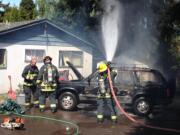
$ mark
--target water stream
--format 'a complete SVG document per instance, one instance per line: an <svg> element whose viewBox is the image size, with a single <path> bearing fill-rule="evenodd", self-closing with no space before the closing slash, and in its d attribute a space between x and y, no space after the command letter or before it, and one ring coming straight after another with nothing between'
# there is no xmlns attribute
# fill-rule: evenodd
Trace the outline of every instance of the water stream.
<svg viewBox="0 0 180 135"><path fill-rule="evenodd" d="M121 11L122 8L119 2L120 1L114 0L104 0L103 6L104 12L102 20L102 35L103 43L106 55L106 60L108 61L112 61L116 51L116 49L118 45L118 40L120 36L121 32L120 34L122 16Z"/></svg>

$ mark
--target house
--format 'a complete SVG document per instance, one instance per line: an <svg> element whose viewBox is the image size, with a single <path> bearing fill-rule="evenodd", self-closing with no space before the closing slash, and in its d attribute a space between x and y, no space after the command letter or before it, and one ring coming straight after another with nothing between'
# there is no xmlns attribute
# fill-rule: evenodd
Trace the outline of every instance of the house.
<svg viewBox="0 0 180 135"><path fill-rule="evenodd" d="M43 58L46 54L53 58L52 63L57 66L59 71L70 70L67 66L65 61L69 61L73 63L80 72L85 76L87 76L92 73L93 62L94 56L93 55L94 49L96 52L95 46L88 42L65 30L55 24L49 20L45 19L33 21L23 24L16 26L4 28L0 30L0 93L4 93L8 91L9 85L8 75L11 75L13 89L18 89L18 85L23 83L23 79L21 76L24 67L29 63L32 56L36 56L38 60L37 66L40 68L43 63ZM75 79L76 77L71 70L69 73L69 79Z"/></svg>

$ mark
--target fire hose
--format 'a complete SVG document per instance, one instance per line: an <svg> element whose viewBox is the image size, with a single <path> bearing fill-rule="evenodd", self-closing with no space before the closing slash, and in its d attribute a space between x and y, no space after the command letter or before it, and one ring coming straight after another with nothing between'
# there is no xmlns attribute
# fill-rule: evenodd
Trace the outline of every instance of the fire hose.
<svg viewBox="0 0 180 135"><path fill-rule="evenodd" d="M79 133L79 126L72 122L59 119L52 118L43 116L39 116L29 115L14 113L13 112L11 113L17 116L28 118L33 119L40 119L44 120L42 119L56 122L62 123L67 125L67 124L74 127L76 130L74 134L72 135L78 135ZM6 113L2 114L3 115L10 115L8 114L4 114Z"/></svg>
<svg viewBox="0 0 180 135"><path fill-rule="evenodd" d="M22 114L12 113L18 116L25 117L25 118L29 118L33 119L31 118L38 119L42 119L56 122L63 123L67 125L67 124L72 126L76 128L76 132L72 135L78 135L79 133L79 128L77 124L76 126L76 124L72 122L59 119L52 118L43 116L39 116L27 115Z"/></svg>
<svg viewBox="0 0 180 135"><path fill-rule="evenodd" d="M112 80L111 79L110 70L108 67L108 75L109 83L112 95L115 102L118 108L125 116L127 118L134 123L140 125L140 126L144 126L144 127L153 129L165 131L172 132L180 133L180 130L173 129L167 128L163 128L155 126L145 124L137 120L132 117L125 111L121 105L119 100L117 98L114 91L113 86Z"/></svg>
<svg viewBox="0 0 180 135"><path fill-rule="evenodd" d="M67 126L68 125L75 128L75 133L72 135L78 135L79 133L79 126L76 124L70 121L63 120L61 119L57 119L44 116L28 115L23 114L23 112L21 108L18 104L13 101L9 99L5 102L6 103L0 105L0 114L3 115L7 115L5 116L12 114L13 114L17 116L22 117L33 119L38 119L51 121L58 122L62 124ZM66 131L69 132L69 127L66 127Z"/></svg>

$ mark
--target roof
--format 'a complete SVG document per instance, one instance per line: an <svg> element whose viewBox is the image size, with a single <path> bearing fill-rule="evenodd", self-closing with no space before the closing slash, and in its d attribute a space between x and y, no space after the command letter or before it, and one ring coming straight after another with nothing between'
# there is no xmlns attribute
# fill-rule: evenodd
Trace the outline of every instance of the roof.
<svg viewBox="0 0 180 135"><path fill-rule="evenodd" d="M13 23L7 24L3 23L5 24L0 24L0 36L8 33L14 32L14 31L30 27L34 25L40 24L43 23L47 23L62 31L71 36L90 46L91 47L93 47L94 49L95 45L85 40L70 32L57 25L51 21L47 19L41 19L39 20L35 20L20 22Z"/></svg>
<svg viewBox="0 0 180 135"><path fill-rule="evenodd" d="M6 30L10 29L11 28L17 27L22 25L27 24L31 22L34 22L36 20L32 20L28 21L24 21L18 22L14 22L10 23L12 22L0 23L0 32Z"/></svg>

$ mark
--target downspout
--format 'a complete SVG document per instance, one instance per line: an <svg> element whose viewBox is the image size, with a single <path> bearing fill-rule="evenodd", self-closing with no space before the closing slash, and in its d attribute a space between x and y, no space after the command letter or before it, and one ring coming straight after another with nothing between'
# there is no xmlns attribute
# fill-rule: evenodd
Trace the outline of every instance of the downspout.
<svg viewBox="0 0 180 135"><path fill-rule="evenodd" d="M44 26L44 35L46 39L45 43L46 41L46 56L48 53L48 46L49 42L47 30L47 23L45 23Z"/></svg>

